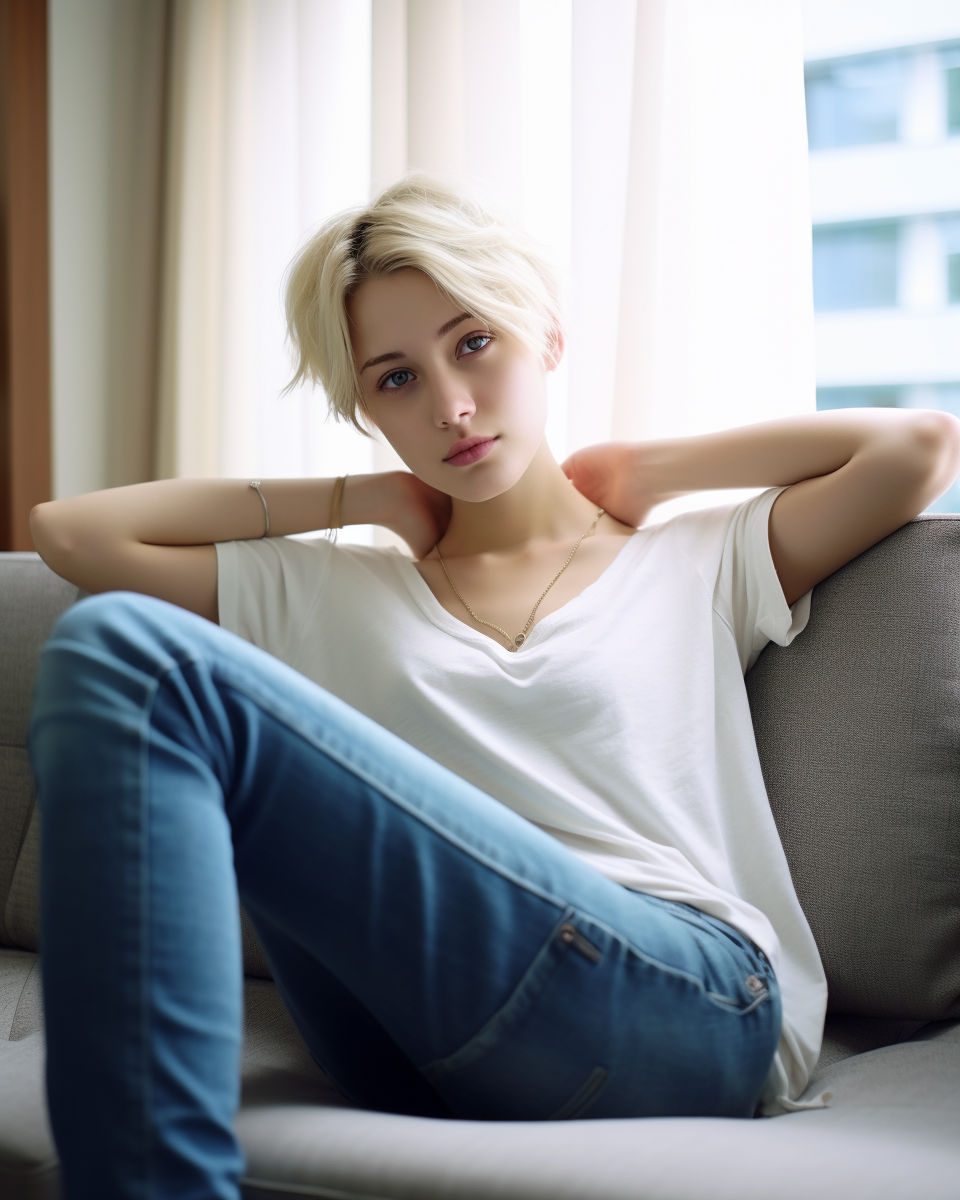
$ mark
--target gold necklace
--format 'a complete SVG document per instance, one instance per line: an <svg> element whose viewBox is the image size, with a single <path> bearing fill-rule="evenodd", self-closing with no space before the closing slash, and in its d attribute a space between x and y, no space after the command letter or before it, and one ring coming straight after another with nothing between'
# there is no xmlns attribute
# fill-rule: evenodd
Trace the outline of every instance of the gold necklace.
<svg viewBox="0 0 960 1200"><path fill-rule="evenodd" d="M452 590L474 620L479 623L493 629L502 635L506 641L508 650L516 652L525 641L528 631L533 623L538 608L545 597L572 561L582 541L593 534L604 511L601 507L589 530L578 539L564 564L537 600L522 630L512 638L503 628L479 617L467 602L454 584L439 548L439 543L436 547L437 555Z"/></svg>

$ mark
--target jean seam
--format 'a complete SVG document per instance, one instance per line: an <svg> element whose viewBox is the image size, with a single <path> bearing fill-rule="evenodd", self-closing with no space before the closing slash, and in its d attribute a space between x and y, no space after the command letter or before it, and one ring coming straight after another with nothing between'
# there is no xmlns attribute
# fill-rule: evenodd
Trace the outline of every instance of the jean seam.
<svg viewBox="0 0 960 1200"><path fill-rule="evenodd" d="M269 710L265 715L285 723L291 732L335 762L386 799L454 846L516 885L561 909L566 907L568 902L542 887L517 875L511 870L414 807L410 802L387 783L375 777L365 766L350 759L347 754L328 744L322 736L303 729L297 721L295 711L285 709L283 717ZM222 683L264 711L262 697L251 693L227 672L222 672L222 665L217 663L218 673L222 674ZM211 667L204 661L192 657L184 663L178 662L164 667L163 673L167 674L186 665Z"/></svg>
<svg viewBox="0 0 960 1200"><path fill-rule="evenodd" d="M139 783L141 877L140 882L140 912L142 957L140 967L141 1046L140 1063L143 1102L144 1164L144 1182L152 1191L156 1183L153 1134L155 1127L155 1111L151 1047L153 1043L150 968L151 940L150 936L151 910L150 896L151 880L149 853L149 833L151 804L149 786L149 767L151 718L160 688L160 678L155 678L149 687L141 712L138 734L140 742L139 755L140 779Z"/></svg>

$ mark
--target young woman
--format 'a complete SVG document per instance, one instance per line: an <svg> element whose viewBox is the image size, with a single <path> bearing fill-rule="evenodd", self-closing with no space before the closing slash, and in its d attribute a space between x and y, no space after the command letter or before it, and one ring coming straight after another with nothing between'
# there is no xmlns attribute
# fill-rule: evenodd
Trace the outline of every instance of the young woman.
<svg viewBox="0 0 960 1200"><path fill-rule="evenodd" d="M937 412L853 411L791 419L694 438L587 448L559 467L545 443L546 378L564 347L551 274L520 235L473 201L420 177L389 188L370 208L333 218L298 257L287 294L299 379L320 380L336 413L379 430L413 472L322 480L162 481L44 504L32 516L36 545L53 570L94 593L63 616L43 654L30 742L44 827L42 905L50 1106L68 1197L235 1197L243 1159L234 1136L241 998L237 889L261 938L285 1002L316 1059L349 1098L384 1111L480 1119L776 1114L797 1107L818 1054L827 991L816 947L800 910L764 792L742 675L770 639L784 646L804 628L813 585L914 516L950 484L960 461L960 424ZM752 500L636 529L657 502L694 489L768 487ZM348 523L379 523L403 535L417 556L283 536Z"/></svg>

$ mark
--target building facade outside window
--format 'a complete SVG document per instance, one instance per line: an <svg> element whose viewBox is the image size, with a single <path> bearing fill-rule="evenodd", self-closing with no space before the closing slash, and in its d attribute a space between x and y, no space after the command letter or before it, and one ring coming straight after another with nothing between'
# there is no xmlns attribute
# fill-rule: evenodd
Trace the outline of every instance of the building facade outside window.
<svg viewBox="0 0 960 1200"><path fill-rule="evenodd" d="M941 225L947 293L948 304L960 304L960 213L943 218Z"/></svg>
<svg viewBox="0 0 960 1200"><path fill-rule="evenodd" d="M815 306L817 310L857 309L896 306L898 294L898 271L899 223L887 222L853 222L837 225L823 225L815 228L813 238L813 269Z"/></svg>
<svg viewBox="0 0 960 1200"><path fill-rule="evenodd" d="M818 150L835 147L893 141L897 139L902 100L903 76L903 59L899 53L860 56L810 65L805 72L807 118L810 149Z"/></svg>
<svg viewBox="0 0 960 1200"><path fill-rule="evenodd" d="M821 410L863 406L932 408L960 415L960 4L952 21L944 25L944 7L935 0L915 0L892 9L855 0L804 0L805 75L813 220L813 275L817 338L817 407ZM960 512L960 486L956 485L930 508L935 511Z"/></svg>
<svg viewBox="0 0 960 1200"><path fill-rule="evenodd" d="M960 135L960 48L952 47L944 51L943 60L945 79L948 132L952 135Z"/></svg>

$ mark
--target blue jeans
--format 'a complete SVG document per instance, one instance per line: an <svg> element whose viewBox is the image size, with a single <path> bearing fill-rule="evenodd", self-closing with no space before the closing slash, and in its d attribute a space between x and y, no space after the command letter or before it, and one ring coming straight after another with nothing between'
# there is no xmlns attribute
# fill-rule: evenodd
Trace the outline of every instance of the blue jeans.
<svg viewBox="0 0 960 1200"><path fill-rule="evenodd" d="M196 616L151 598L117 593L86 599L63 615L42 655L29 743L42 814L42 933L51 1117L63 1168L65 1198L237 1198L243 1159L231 1125L238 1097L242 989L237 892L263 943L283 999L317 1062L349 1098L384 1111L471 1119L542 1120L680 1115L752 1116L779 1039L780 1005L776 980L765 956L737 930L690 907L627 890L607 880L546 834L267 654Z"/></svg>

